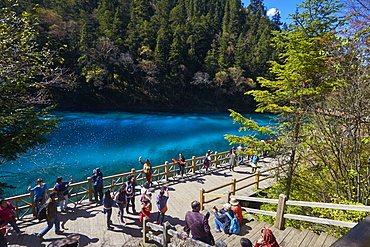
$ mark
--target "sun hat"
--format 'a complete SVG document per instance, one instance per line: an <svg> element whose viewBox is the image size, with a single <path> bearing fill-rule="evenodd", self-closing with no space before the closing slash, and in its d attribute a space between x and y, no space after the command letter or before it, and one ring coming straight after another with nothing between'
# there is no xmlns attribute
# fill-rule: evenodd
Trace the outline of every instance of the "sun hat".
<svg viewBox="0 0 370 247"><path fill-rule="evenodd" d="M224 210L228 210L227 211L231 209L231 204L227 203L223 205Z"/></svg>
<svg viewBox="0 0 370 247"><path fill-rule="evenodd" d="M240 203L234 198L232 198L229 203L234 206L238 205Z"/></svg>

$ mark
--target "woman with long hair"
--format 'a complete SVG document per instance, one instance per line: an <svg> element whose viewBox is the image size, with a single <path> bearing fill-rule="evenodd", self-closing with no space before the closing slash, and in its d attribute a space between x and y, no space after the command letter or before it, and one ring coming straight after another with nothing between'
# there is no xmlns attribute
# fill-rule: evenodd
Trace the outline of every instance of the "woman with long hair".
<svg viewBox="0 0 370 247"><path fill-rule="evenodd" d="M112 208L114 204L114 201L112 197L111 196L111 192L108 188L108 190L106 190L104 195L103 198L103 210L104 214L107 214L107 228L108 230L112 230L113 228L111 225L112 221L111 223Z"/></svg>
<svg viewBox="0 0 370 247"><path fill-rule="evenodd" d="M114 200L118 205L119 211L118 215L119 213L120 220L123 225L127 225L126 224L123 218L124 210L127 205L126 185L125 183L119 188L120 189L116 192Z"/></svg>

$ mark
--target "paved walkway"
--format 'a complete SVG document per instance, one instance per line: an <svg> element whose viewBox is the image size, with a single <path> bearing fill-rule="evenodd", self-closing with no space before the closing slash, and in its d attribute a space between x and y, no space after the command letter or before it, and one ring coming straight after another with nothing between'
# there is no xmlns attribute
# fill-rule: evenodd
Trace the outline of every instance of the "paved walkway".
<svg viewBox="0 0 370 247"><path fill-rule="evenodd" d="M114 207L112 218L114 230L106 230L106 220L105 216L102 212L102 206L98 206L94 203L85 201L72 210L65 214L60 214L61 227L64 231L63 235L58 235L54 234L54 229L50 230L44 237L45 241L41 242L35 234L41 231L46 225L45 221L40 223L32 217L25 218L18 223L22 230L25 230L25 234L20 236L16 235L12 229L8 238L9 246L30 246L34 247L47 246L59 246L52 243L61 241L67 236L74 234L80 236L80 246L139 246L142 242L142 225L138 219L138 215L129 214L125 215L127 224L126 226L120 225L116 214L117 210ZM170 198L168 204L169 209L165 218L174 228L181 229L184 224L184 217L186 212L190 210L190 203L194 200L199 200L201 188L208 190L230 182L232 178L239 179L251 175L251 167L248 165L243 165L235 168L235 172L230 172L228 167L219 167L207 174L201 173L192 174L182 178L178 178L159 184L155 183L153 187L153 198L158 194L160 188L163 184L169 187ZM262 158L259 163L260 170L263 170L274 166L274 160L267 158ZM237 195L250 195L254 193L251 187L237 192ZM266 187L273 183L272 179L261 182L260 187ZM151 222L155 221L156 215L156 206L153 204L152 217ZM136 198L136 210L140 211L139 195ZM223 198L213 203L221 205L225 202ZM226 190L213 193L217 194L224 194ZM254 181L253 177L245 183L250 183ZM209 222L213 222L213 217L212 215ZM205 211L211 210L206 207ZM152 198L152 203L156 201Z"/></svg>

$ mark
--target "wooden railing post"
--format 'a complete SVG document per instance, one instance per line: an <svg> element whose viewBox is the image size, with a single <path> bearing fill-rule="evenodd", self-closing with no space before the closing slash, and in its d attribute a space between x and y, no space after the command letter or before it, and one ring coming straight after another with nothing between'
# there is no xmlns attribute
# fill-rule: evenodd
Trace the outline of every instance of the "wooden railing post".
<svg viewBox="0 0 370 247"><path fill-rule="evenodd" d="M225 203L229 203L230 199L231 192L230 191L226 191L225 193L226 197L225 195L226 201Z"/></svg>
<svg viewBox="0 0 370 247"><path fill-rule="evenodd" d="M256 171L255 176L255 189L259 189L259 182L260 172L258 171Z"/></svg>
<svg viewBox="0 0 370 247"><path fill-rule="evenodd" d="M200 210L201 212L204 208L203 203L204 205L204 196L205 190L202 188L200 191Z"/></svg>
<svg viewBox="0 0 370 247"><path fill-rule="evenodd" d="M92 201L92 197L93 191L92 181L91 177L87 177L88 183L88 198L90 202Z"/></svg>
<svg viewBox="0 0 370 247"><path fill-rule="evenodd" d="M215 155L214 167L217 168L219 160L218 157L218 153L216 150Z"/></svg>
<svg viewBox="0 0 370 247"><path fill-rule="evenodd" d="M232 180L231 189L231 194L234 195L235 195L236 191L236 179L233 178Z"/></svg>
<svg viewBox="0 0 370 247"><path fill-rule="evenodd" d="M196 157L194 156L192 156L192 173L195 174L196 168Z"/></svg>
<svg viewBox="0 0 370 247"><path fill-rule="evenodd" d="M37 213L35 209L34 193L35 192L30 192L30 196L31 206L33 216L35 216L36 218L37 214Z"/></svg>
<svg viewBox="0 0 370 247"><path fill-rule="evenodd" d="M146 217L143 217L143 246L145 246L145 242L146 244L149 240L148 236L147 235L149 232L149 227L147 226L147 222Z"/></svg>
<svg viewBox="0 0 370 247"><path fill-rule="evenodd" d="M15 214L17 220L18 218L19 220L19 212L18 208L19 210L18 200L16 200L15 203L16 213L15 211L16 216Z"/></svg>
<svg viewBox="0 0 370 247"><path fill-rule="evenodd" d="M169 181L169 174L170 172L169 165L168 161L165 161L165 181Z"/></svg>
<svg viewBox="0 0 370 247"><path fill-rule="evenodd" d="M278 229L281 230L285 229L284 228L284 215L286 204L287 196L283 194L280 194L278 204L276 216L276 221L274 226Z"/></svg>
<svg viewBox="0 0 370 247"><path fill-rule="evenodd" d="M132 175L134 176L134 180L136 180L136 171L133 167L131 170Z"/></svg>
<svg viewBox="0 0 370 247"><path fill-rule="evenodd" d="M166 221L163 226L163 245L164 247L168 247L168 243L170 243L170 236L168 232L168 231L170 228L170 223L167 221Z"/></svg>

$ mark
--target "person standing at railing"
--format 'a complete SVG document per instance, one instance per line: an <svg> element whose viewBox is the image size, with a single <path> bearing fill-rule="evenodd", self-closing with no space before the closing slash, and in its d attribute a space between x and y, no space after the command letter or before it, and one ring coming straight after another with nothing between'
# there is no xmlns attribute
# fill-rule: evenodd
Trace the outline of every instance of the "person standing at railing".
<svg viewBox="0 0 370 247"><path fill-rule="evenodd" d="M145 160L145 162L142 162L142 158L140 155L139 160L139 161L143 166L143 173L145 174L147 182L149 183L149 186L153 185L152 184L152 174L153 172L152 167L148 159Z"/></svg>
<svg viewBox="0 0 370 247"><path fill-rule="evenodd" d="M32 189L30 185L28 188L28 191L33 192L34 196L34 200L36 213L38 213L39 210L42 205L46 202L47 198L47 187L46 185L41 178L38 178L36 182L37 185L33 188Z"/></svg>
<svg viewBox="0 0 370 247"><path fill-rule="evenodd" d="M73 177L71 180L67 181L63 181L63 179L60 175L59 177L57 177L55 186L54 187L54 191L56 191L58 196L58 200L60 203L60 208L61 212L66 212L69 197L68 196L68 189L69 185L73 182Z"/></svg>
<svg viewBox="0 0 370 247"><path fill-rule="evenodd" d="M203 160L203 164L205 168L207 174L210 165L211 163L211 155L212 151L210 150L208 150Z"/></svg>
<svg viewBox="0 0 370 247"><path fill-rule="evenodd" d="M103 174L100 169L101 168L97 168L93 170L93 175L92 173L91 178L93 183L94 197L96 202L102 202L103 194ZM99 195L99 199L98 197Z"/></svg>
<svg viewBox="0 0 370 247"><path fill-rule="evenodd" d="M119 189L116 193L114 199L117 204L118 204L118 208L119 210L118 215L120 218L121 223L124 225L126 225L126 221L125 223L123 216L124 214L124 210L127 205L126 185L125 183L124 183Z"/></svg>
<svg viewBox="0 0 370 247"><path fill-rule="evenodd" d="M54 191L50 193L50 198L46 201L47 205L46 206L46 213L47 227L38 234L37 235L38 238L42 241L44 240L43 236L51 229L53 229L52 228L54 224L55 230L55 234L61 234L65 231L60 229L60 221L58 215L56 201L55 201L57 197L57 193L58 192Z"/></svg>
<svg viewBox="0 0 370 247"><path fill-rule="evenodd" d="M178 162L179 168L178 174L180 175L181 172L181 177L183 177L185 170L186 159L185 158L182 153L179 153L179 158Z"/></svg>
<svg viewBox="0 0 370 247"><path fill-rule="evenodd" d="M126 212L129 213L129 204L131 204L133 214L136 214L135 201L135 189L136 187L135 176L131 174L127 176L126 189L127 200L128 200L126 208Z"/></svg>
<svg viewBox="0 0 370 247"><path fill-rule="evenodd" d="M236 157L235 150L231 150L229 162L229 169L230 171L234 171L234 169L236 161Z"/></svg>
<svg viewBox="0 0 370 247"><path fill-rule="evenodd" d="M21 231L16 223L15 214L15 208L12 204L11 202L8 202L3 199L1 199L0 202L0 219L5 220L5 222L10 224L16 232L16 233L20 235L24 233L24 231Z"/></svg>
<svg viewBox="0 0 370 247"><path fill-rule="evenodd" d="M184 230L186 234L184 237L185 238L189 237L191 232L191 234L193 239L201 241L210 245L214 245L214 239L211 233L210 228L208 221L209 217L209 212L205 215L203 215L200 211L200 202L198 201L193 201L191 204L192 211L188 211L185 216L185 225Z"/></svg>
<svg viewBox="0 0 370 247"><path fill-rule="evenodd" d="M167 204L169 197L168 187L165 187L163 186L160 191L156 198L157 209L158 209L156 224L163 225L164 218L166 213L168 209Z"/></svg>

